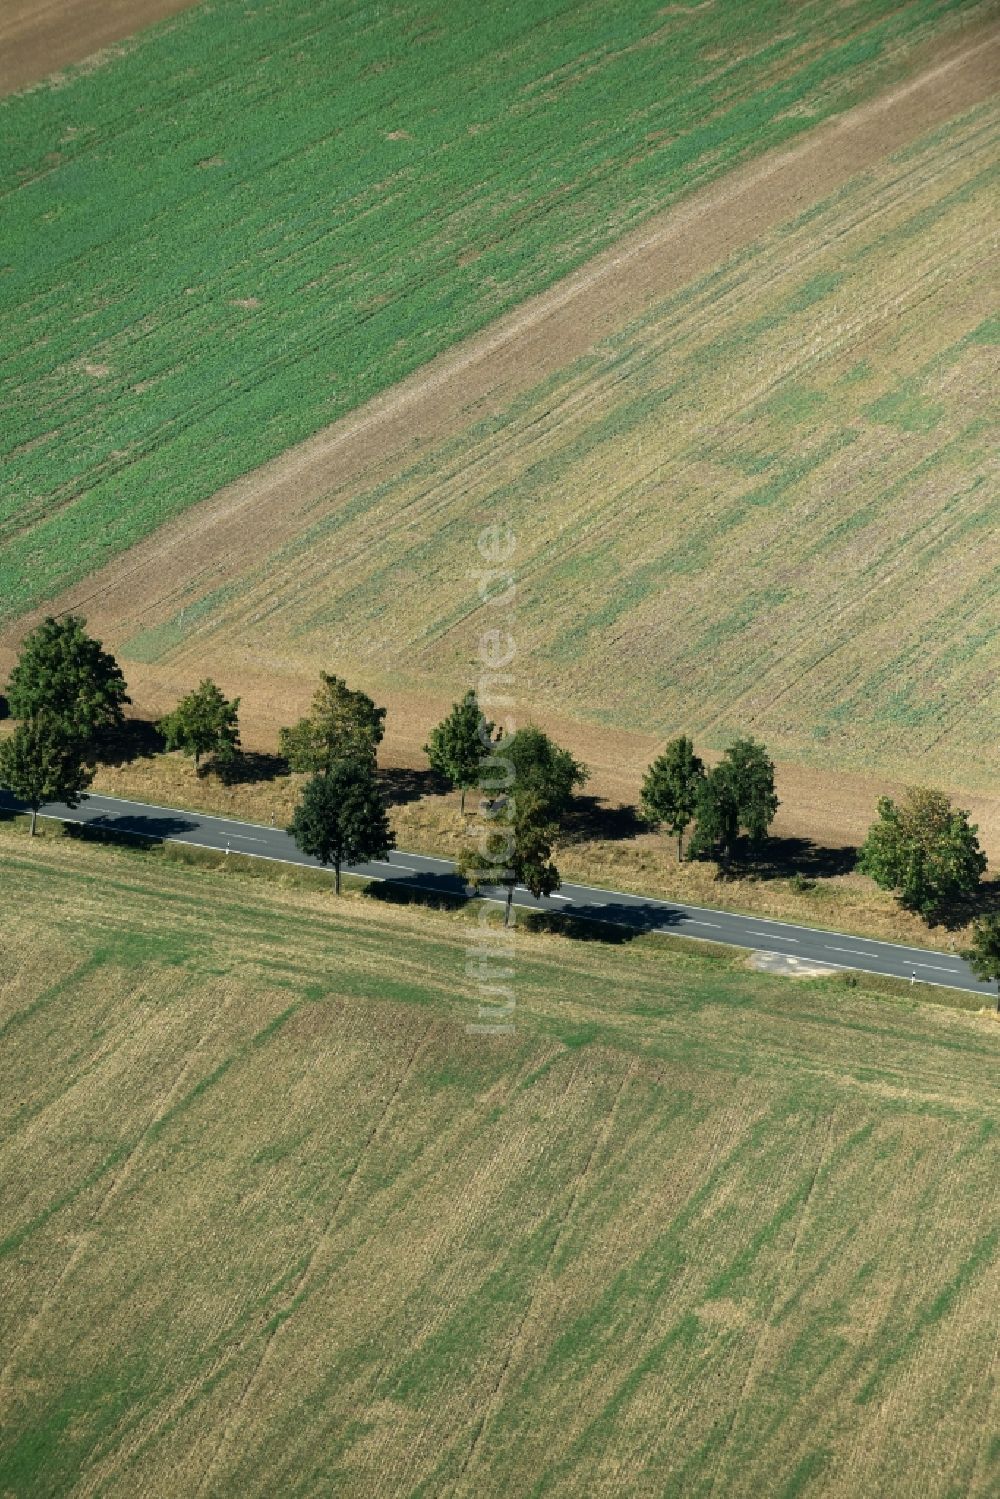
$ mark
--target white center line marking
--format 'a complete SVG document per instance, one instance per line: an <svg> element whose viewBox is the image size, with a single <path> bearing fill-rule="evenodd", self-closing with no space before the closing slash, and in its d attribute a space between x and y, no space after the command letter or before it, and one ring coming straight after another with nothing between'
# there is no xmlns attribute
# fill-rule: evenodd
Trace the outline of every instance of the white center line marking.
<svg viewBox="0 0 1000 1499"><path fill-rule="evenodd" d="M691 919L693 918L686 918L683 924L692 925L698 925L717 929L721 929L721 924L713 922Z"/></svg>
<svg viewBox="0 0 1000 1499"><path fill-rule="evenodd" d="M778 940L795 944L798 944L799 939L782 934L773 932L767 933L750 930L748 935L764 938L770 941Z"/></svg>
<svg viewBox="0 0 1000 1499"><path fill-rule="evenodd" d="M840 947L828 944L824 944L825 949L831 951L850 954L863 957L869 959L878 959L880 954L869 953L863 950Z"/></svg>

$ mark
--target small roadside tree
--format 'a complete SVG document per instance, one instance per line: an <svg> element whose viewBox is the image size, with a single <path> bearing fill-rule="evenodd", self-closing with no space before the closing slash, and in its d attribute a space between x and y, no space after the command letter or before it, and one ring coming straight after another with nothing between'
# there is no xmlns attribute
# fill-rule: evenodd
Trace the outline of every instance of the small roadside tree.
<svg viewBox="0 0 1000 1499"><path fill-rule="evenodd" d="M45 713L41 713L18 725L12 736L0 742L0 783L30 808L30 835L35 836L38 809L47 802L60 801L73 809L82 800L94 774L93 767L87 763L87 748L81 738L67 731L62 722Z"/></svg>
<svg viewBox="0 0 1000 1499"><path fill-rule="evenodd" d="M103 731L120 728L124 720L123 707L129 703L124 676L114 657L84 631L85 621L81 616L69 615L60 618L48 617L23 642L19 658L11 674L7 692L10 714L18 719L32 719L44 713L58 721L89 748Z"/></svg>
<svg viewBox="0 0 1000 1499"><path fill-rule="evenodd" d="M985 982L997 982L997 1013L1000 1014L1000 912L995 912L976 922L973 928L973 945L964 955L976 977Z"/></svg>
<svg viewBox="0 0 1000 1499"><path fill-rule="evenodd" d="M512 925L513 896L517 884L523 885L537 897L548 895L560 887L559 871L552 859L552 844L558 831L541 797L533 791L520 791L510 798L498 798L493 805L492 824L479 848L465 848L458 860L458 871L468 885L475 889L498 887L505 891L504 926Z"/></svg>
<svg viewBox="0 0 1000 1499"><path fill-rule="evenodd" d="M182 699L174 710L160 721L159 727L164 736L168 750L179 750L194 758L196 771L203 755L211 754L222 763L231 762L239 747L238 714L240 699L227 700L217 685L209 679L204 679L197 689Z"/></svg>
<svg viewBox="0 0 1000 1499"><path fill-rule="evenodd" d="M588 778L588 770L537 727L526 725L498 743L482 768L480 782L486 796L497 799L509 794L518 802L528 794L535 799L545 822L556 824L569 807L574 789L582 787ZM496 784L496 773L502 774L503 784Z"/></svg>
<svg viewBox="0 0 1000 1499"><path fill-rule="evenodd" d="M696 827L691 843L692 853L709 854L721 848L723 857L728 860L741 833L745 834L752 848L758 847L763 841L779 805L774 782L774 766L763 745L750 738L740 738L728 748L723 758L697 786Z"/></svg>
<svg viewBox="0 0 1000 1499"><path fill-rule="evenodd" d="M336 893L340 895L342 865L372 859L382 859L395 847L395 841L378 784L374 765L367 760L341 761L334 762L325 773L316 775L306 783L292 821L287 830L302 852L334 868Z"/></svg>
<svg viewBox="0 0 1000 1499"><path fill-rule="evenodd" d="M320 685L313 697L310 713L294 725L280 730L279 739L281 753L293 770L318 774L328 772L335 762L369 760L374 765L378 745L384 736L385 708L377 707L372 699L362 691L350 689L344 679L321 671Z"/></svg>
<svg viewBox="0 0 1000 1499"><path fill-rule="evenodd" d="M859 853L858 869L872 878L881 888L895 891L902 907L917 912L929 923L951 902L974 896L988 861L978 842L978 827L970 823L968 811L953 808L950 799L940 791L917 787L908 789L899 804L888 797L878 798L878 820L873 823Z"/></svg>
<svg viewBox="0 0 1000 1499"><path fill-rule="evenodd" d="M703 762L695 753L692 741L687 735L681 735L668 742L663 753L652 762L643 781L640 800L642 816L654 828L664 823L677 841L677 860L681 861L684 835L697 810L699 789L705 777Z"/></svg>
<svg viewBox="0 0 1000 1499"><path fill-rule="evenodd" d="M432 730L424 749L433 770L461 791L460 808L464 814L466 792L479 784L481 768L493 748L494 724L485 717L480 708L475 690L470 690L461 701L454 704L450 713Z"/></svg>

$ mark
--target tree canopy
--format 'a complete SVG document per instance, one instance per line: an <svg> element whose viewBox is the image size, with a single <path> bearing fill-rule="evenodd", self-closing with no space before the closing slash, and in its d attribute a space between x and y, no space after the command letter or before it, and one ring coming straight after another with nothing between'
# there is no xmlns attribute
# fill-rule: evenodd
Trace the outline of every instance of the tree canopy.
<svg viewBox="0 0 1000 1499"><path fill-rule="evenodd" d="M1000 1014L1000 912L994 912L977 921L973 928L973 946L964 954L976 977L985 982L996 982L998 987L997 1010Z"/></svg>
<svg viewBox="0 0 1000 1499"><path fill-rule="evenodd" d="M690 737L682 735L668 742L663 753L652 762L643 781L640 801L643 818L652 826L666 825L677 841L677 858L681 860L684 834L694 817L697 809L699 789L705 774L702 760L695 753Z"/></svg>
<svg viewBox="0 0 1000 1499"><path fill-rule="evenodd" d="M537 896L549 895L560 887L559 871L552 859L552 844L558 831L542 798L536 792L519 790L514 796L497 799L486 834L479 848L466 847L459 858L458 871L472 888L499 887L505 890L504 925L511 925L514 889L520 883Z"/></svg>
<svg viewBox="0 0 1000 1499"><path fill-rule="evenodd" d="M461 808L464 813L466 791L479 784L481 767L492 751L494 725L481 711L475 690L470 690L461 701L454 704L449 714L432 731L424 748L432 768L461 792Z"/></svg>
<svg viewBox="0 0 1000 1499"><path fill-rule="evenodd" d="M321 671L320 684L314 695L309 714L294 725L280 730L279 739L281 752L293 770L325 774L339 761L368 760L374 765L378 745L384 736L385 708L377 707L372 699L362 691L349 688L344 679Z"/></svg>
<svg viewBox="0 0 1000 1499"><path fill-rule="evenodd" d="M697 853L711 853L720 847L725 858L730 856L741 834L745 835L752 847L760 846L779 806L774 783L774 766L763 745L751 738L739 738L727 750L723 758L698 784L696 811L696 827L691 847Z"/></svg>
<svg viewBox="0 0 1000 1499"><path fill-rule="evenodd" d="M211 754L222 763L231 761L239 747L238 714L240 699L227 700L217 685L209 679L204 679L197 689L182 699L174 710L160 721L159 727L164 736L168 750L179 750L193 757L197 769L202 755Z"/></svg>
<svg viewBox="0 0 1000 1499"><path fill-rule="evenodd" d="M950 903L974 895L988 861L978 842L978 828L970 823L967 811L953 808L950 799L941 791L917 787L908 789L899 804L889 797L878 798L878 818L872 825L859 853L858 868L884 889L895 891L902 906L921 914L928 922L941 914Z"/></svg>
<svg viewBox="0 0 1000 1499"><path fill-rule="evenodd" d="M588 777L587 769L573 758L570 752L559 747L539 728L529 724L497 742L488 761L484 762L479 782L486 795L495 799L505 794L513 794L518 801L529 792L537 801L542 816L546 822L557 822L568 808L574 790L583 787Z"/></svg>
<svg viewBox="0 0 1000 1499"><path fill-rule="evenodd" d="M24 720L32 719L45 712L53 723L60 723L86 745L92 745L101 732L121 727L124 720L123 707L129 703L124 676L114 657L85 632L85 619L69 614L60 618L48 617L23 641L18 661L11 674L7 692L11 716Z"/></svg>
<svg viewBox="0 0 1000 1499"><path fill-rule="evenodd" d="M325 772L316 775L306 783L292 821L287 830L304 853L334 868L336 893L341 891L341 871L344 864L384 858L395 845L373 764L369 761L336 760Z"/></svg>
<svg viewBox="0 0 1000 1499"><path fill-rule="evenodd" d="M78 806L93 778L93 767L87 763L87 746L80 737L67 731L64 723L43 711L19 724L12 735L0 742L0 782L31 810L30 834L34 836L39 807L49 802L60 801L71 807Z"/></svg>

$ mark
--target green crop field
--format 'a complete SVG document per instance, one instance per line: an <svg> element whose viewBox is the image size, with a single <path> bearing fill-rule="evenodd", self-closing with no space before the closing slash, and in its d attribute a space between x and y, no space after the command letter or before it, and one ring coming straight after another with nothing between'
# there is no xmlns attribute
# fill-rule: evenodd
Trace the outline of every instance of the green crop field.
<svg viewBox="0 0 1000 1499"><path fill-rule="evenodd" d="M498 625L496 605L481 606L473 573L477 528L490 516L516 533L516 681L519 700L585 720L665 734L684 728L714 748L750 729L783 759L987 790L996 787L1000 684L1000 528L993 480L998 338L992 246L1000 109L985 104L922 138L723 262L497 413L332 491L294 540L261 552L256 540L219 585L216 567L171 582L159 606L143 595L143 632L117 631L122 657L193 674L208 665L230 679L249 658L278 683L293 667L306 677L334 659L377 690L429 687L446 696L466 681L480 631Z"/></svg>
<svg viewBox="0 0 1000 1499"><path fill-rule="evenodd" d="M466 955L476 923L356 895L336 903L328 892L61 838L36 841L0 826L4 928L0 981L0 1493L15 1495L536 1495L987 1497L1000 1481L996 1394L998 1029L994 1017L871 994L840 979L793 983L746 971L742 956L712 957L644 939L618 946L521 933L514 948L515 1031L505 1037L468 1034L478 1002Z"/></svg>
<svg viewBox="0 0 1000 1499"><path fill-rule="evenodd" d="M991 9L970 0L857 0L849 5L733 0L663 7L657 0L533 0L496 7L460 0L435 8L405 0L386 8L313 0L256 8L240 0L216 0L125 44L102 66L84 66L0 103L0 365L5 413L0 504L0 619L11 619L222 485L343 414L687 191L859 98L900 69L916 47Z"/></svg>

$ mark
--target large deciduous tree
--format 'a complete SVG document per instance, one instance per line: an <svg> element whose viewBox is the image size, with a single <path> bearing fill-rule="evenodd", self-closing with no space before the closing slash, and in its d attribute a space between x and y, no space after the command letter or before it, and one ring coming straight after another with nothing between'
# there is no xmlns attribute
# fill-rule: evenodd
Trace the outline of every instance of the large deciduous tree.
<svg viewBox="0 0 1000 1499"><path fill-rule="evenodd" d="M386 857L395 844L373 764L370 760L336 760L325 772L316 775L306 783L288 831L303 852L334 868L336 893L340 894L342 865Z"/></svg>
<svg viewBox="0 0 1000 1499"><path fill-rule="evenodd" d="M93 766L87 763L88 748L82 738L69 732L62 721L43 711L20 723L12 735L0 742L0 783L28 806L31 812L30 833L34 837L38 811L46 802L60 801L71 807L78 806L93 778Z"/></svg>
<svg viewBox="0 0 1000 1499"><path fill-rule="evenodd" d="M182 699L174 710L160 721L159 727L164 736L168 750L179 750L194 758L196 771L203 755L210 754L222 764L232 761L239 748L238 714L240 699L227 700L217 685L209 679L204 679L197 689Z"/></svg>
<svg viewBox="0 0 1000 1499"><path fill-rule="evenodd" d="M337 763L343 761L369 761L374 767L378 745L384 736L385 708L377 707L372 699L362 691L349 688L344 680L322 671L320 685L313 697L310 713L291 727L281 729L279 739L281 752L293 770L317 774L326 773Z"/></svg>
<svg viewBox="0 0 1000 1499"><path fill-rule="evenodd" d="M123 707L129 703L124 676L114 657L103 649L100 642L86 634L84 618L69 614L60 618L48 617L24 640L18 661L11 675L7 693L11 715L24 721L44 714L65 726L66 730L86 747L92 746L103 732L121 727L124 720Z"/></svg>
<svg viewBox="0 0 1000 1499"><path fill-rule="evenodd" d="M677 841L677 858L680 863L683 847L683 837L697 810L699 789L705 777L703 762L695 753L692 741L687 735L681 735L668 742L662 754L651 763L643 782L640 801L643 818L652 826L666 825Z"/></svg>
<svg viewBox="0 0 1000 1499"><path fill-rule="evenodd" d="M774 766L763 745L749 737L736 740L727 750L723 758L699 784L696 811L696 828L691 844L692 851L707 855L720 848L724 858L729 859L742 832L754 849L763 842L779 805L774 782Z"/></svg>
<svg viewBox="0 0 1000 1499"><path fill-rule="evenodd" d="M475 690L470 690L461 701L454 704L450 713L432 730L424 749L433 770L461 791L461 810L464 814L466 792L479 784L481 769L492 750L494 725L481 711Z"/></svg>
<svg viewBox="0 0 1000 1499"><path fill-rule="evenodd" d="M523 885L536 896L548 895L559 888L560 877L552 856L552 844L558 831L544 800L535 792L518 790L513 796L497 798L479 848L465 848L458 862L458 870L469 886L475 889L497 887L505 891L504 926L511 926L514 890L517 885Z"/></svg>
<svg viewBox="0 0 1000 1499"><path fill-rule="evenodd" d="M539 728L529 724L499 741L482 767L480 783L487 797L494 800L506 794L519 799L529 793L537 802L545 822L557 823L569 806L574 790L583 786L588 778L587 769L573 758L570 752L559 747Z"/></svg>
<svg viewBox="0 0 1000 1499"><path fill-rule="evenodd" d="M998 991L997 1012L1000 1013L1000 911L988 915L975 923L973 929L973 946L964 954L977 978L985 982L996 982Z"/></svg>
<svg viewBox="0 0 1000 1499"><path fill-rule="evenodd" d="M871 826L859 854L858 867L882 888L895 891L902 906L931 921L951 903L975 894L988 861L979 844L976 825L970 823L968 812L954 808L946 794L930 788L909 788L899 803L886 796L877 800L878 818Z"/></svg>

